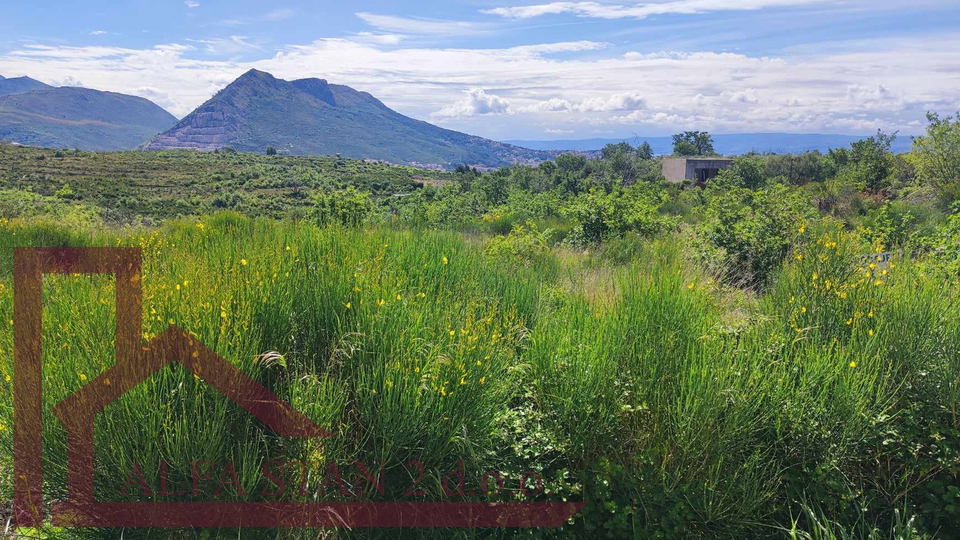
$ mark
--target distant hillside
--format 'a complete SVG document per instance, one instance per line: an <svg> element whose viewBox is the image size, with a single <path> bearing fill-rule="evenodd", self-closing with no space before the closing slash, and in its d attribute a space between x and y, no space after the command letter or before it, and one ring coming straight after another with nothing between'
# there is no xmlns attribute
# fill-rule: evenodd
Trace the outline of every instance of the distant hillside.
<svg viewBox="0 0 960 540"><path fill-rule="evenodd" d="M399 164L432 165L450 168L460 164L485 167L494 167L517 163L534 163L550 159L557 153L531 150L441 128L397 113L369 94L319 79L305 79L288 82L261 71L251 70L226 87L168 131L158 136L145 146L146 150L189 149L208 151L227 146L240 151L264 152L269 145L287 154L341 155L345 157L383 160Z"/></svg>
<svg viewBox="0 0 960 540"><path fill-rule="evenodd" d="M0 96L28 92L34 90L52 87L29 77L5 78L0 75Z"/></svg>
<svg viewBox="0 0 960 540"><path fill-rule="evenodd" d="M754 134L725 134L713 135L715 151L724 155L737 155L751 152L766 153L798 153L815 150L825 152L832 148L847 147L853 142L863 139L867 136L816 134L752 133ZM606 144L628 141L635 146L643 141L648 141L656 155L672 154L672 137L630 137L619 139L596 139L541 141L527 140L514 140L505 142L533 149L547 150L589 151L602 149ZM894 142L893 152L905 152L910 150L911 142L909 137L901 136Z"/></svg>
<svg viewBox="0 0 960 540"><path fill-rule="evenodd" d="M21 92L0 95L0 138L25 145L60 148L75 148L94 151L116 151L136 148L160 132L175 124L177 119L160 107L146 99L122 94L72 87L51 87L28 78L0 80L0 89L12 81L19 81L18 85L35 87Z"/></svg>

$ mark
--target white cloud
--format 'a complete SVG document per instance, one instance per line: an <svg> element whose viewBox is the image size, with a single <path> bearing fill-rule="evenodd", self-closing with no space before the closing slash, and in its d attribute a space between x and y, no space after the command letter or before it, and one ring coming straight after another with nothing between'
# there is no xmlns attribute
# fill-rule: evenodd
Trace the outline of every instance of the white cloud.
<svg viewBox="0 0 960 540"><path fill-rule="evenodd" d="M90 35L103 35L107 34L107 32L102 30L94 30L90 32Z"/></svg>
<svg viewBox="0 0 960 540"><path fill-rule="evenodd" d="M247 36L235 36L237 35L226 38L196 39L187 39L188 42L204 45L204 49L208 54L217 55L234 55L263 49L260 45L249 42Z"/></svg>
<svg viewBox="0 0 960 540"><path fill-rule="evenodd" d="M384 45L396 45L408 36L397 34L376 34L369 32L360 32L356 34L356 38L359 40L372 43Z"/></svg>
<svg viewBox="0 0 960 540"><path fill-rule="evenodd" d="M414 18L383 15L365 12L359 12L355 15L369 25L381 31L406 34L431 35L439 35L444 36L478 32L493 29L491 25L481 23L420 18Z"/></svg>
<svg viewBox="0 0 960 540"><path fill-rule="evenodd" d="M549 128L544 130L544 133L558 135L565 135L574 134L574 130L554 129Z"/></svg>
<svg viewBox="0 0 960 540"><path fill-rule="evenodd" d="M510 113L510 102L495 95L487 94L482 88L474 88L467 91L467 97L450 105L445 106L440 110L430 115L437 119L490 115L506 114Z"/></svg>
<svg viewBox="0 0 960 540"><path fill-rule="evenodd" d="M455 129L498 138L535 137L546 127L576 130L604 129L666 132L692 128L721 132L768 131L805 132L871 132L876 126L911 134L922 128L912 124L928 109L949 113L955 112L960 91L960 56L960 35L935 34L892 40L882 40L840 52L820 51L774 58L715 52L637 52L606 54L599 46L576 42L505 48L432 48L397 45L409 42L371 35L322 39L304 45L288 46L254 61L196 59L199 53L206 53L214 40L160 45L145 49L100 46L76 47L29 44L0 56L0 73L22 73L47 82L80 76L88 87L142 95L158 101L176 115L183 116L248 69L258 68L285 79L319 77L371 93L399 112L421 119L434 118ZM598 50L587 57L551 56L551 51Z"/></svg>
<svg viewBox="0 0 960 540"><path fill-rule="evenodd" d="M674 14L697 14L721 11L745 11L779 7L789 7L829 2L829 0L676 0L662 3L647 3L628 5L606 4L594 2L554 2L546 4L511 7L501 7L481 11L484 13L508 18L523 19L553 14L571 13L581 17L608 19L617 19L626 18L643 19L653 15Z"/></svg>
<svg viewBox="0 0 960 540"><path fill-rule="evenodd" d="M641 109L645 107L645 100L638 94L632 93L630 94L615 94L606 99L600 98L591 98L583 101L579 106L579 110L583 112L593 112L620 111Z"/></svg>
<svg viewBox="0 0 960 540"><path fill-rule="evenodd" d="M195 8L200 7L201 3L193 0L185 0L184 3L188 8Z"/></svg>
<svg viewBox="0 0 960 540"><path fill-rule="evenodd" d="M594 112L625 111L645 108L645 101L639 94L631 93L629 94L614 94L608 97L592 97L585 99L578 103L572 103L566 99L553 98L524 107L519 111L526 112L569 112L573 111L584 112Z"/></svg>

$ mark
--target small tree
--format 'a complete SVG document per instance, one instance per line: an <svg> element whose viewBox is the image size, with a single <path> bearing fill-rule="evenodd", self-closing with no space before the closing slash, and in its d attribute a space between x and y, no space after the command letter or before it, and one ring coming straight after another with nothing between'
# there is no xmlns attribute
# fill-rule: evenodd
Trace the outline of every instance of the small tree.
<svg viewBox="0 0 960 540"><path fill-rule="evenodd" d="M941 118L935 113L927 113L928 124L926 137L918 137L913 140L913 149L912 158L920 180L932 186L943 196L950 199L960 196L960 112L954 117Z"/></svg>
<svg viewBox="0 0 960 540"><path fill-rule="evenodd" d="M267 146L266 151L266 155L273 156L273 155L277 155L278 153L277 149L271 146Z"/></svg>
<svg viewBox="0 0 960 540"><path fill-rule="evenodd" d="M695 156L716 155L713 145L713 140L711 136L708 132L692 131L687 131L673 136L674 154L681 156Z"/></svg>
<svg viewBox="0 0 960 540"><path fill-rule="evenodd" d="M850 164L854 169L857 179L863 182L866 188L876 193L886 187L888 178L892 172L890 151L892 144L896 138L896 133L889 135L885 134L882 130L878 130L877 135L852 143L850 155Z"/></svg>
<svg viewBox="0 0 960 540"><path fill-rule="evenodd" d="M349 227L355 227L360 225L367 219L373 208L369 193L356 190L352 185L345 189L327 193L321 192L314 196L314 204L311 214L320 226L327 226L335 223Z"/></svg>
<svg viewBox="0 0 960 540"><path fill-rule="evenodd" d="M644 160L649 160L653 158L653 151L651 145L645 140L636 150L636 154L639 159Z"/></svg>

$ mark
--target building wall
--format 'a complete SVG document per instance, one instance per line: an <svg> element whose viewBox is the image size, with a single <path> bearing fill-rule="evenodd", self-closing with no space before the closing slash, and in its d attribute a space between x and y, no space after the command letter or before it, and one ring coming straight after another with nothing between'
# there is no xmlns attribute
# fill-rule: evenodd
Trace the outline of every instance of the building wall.
<svg viewBox="0 0 960 540"><path fill-rule="evenodd" d="M686 179L687 159L683 158L662 158L662 169L663 175L667 181L678 183Z"/></svg>
<svg viewBox="0 0 960 540"><path fill-rule="evenodd" d="M721 170L731 167L733 162L731 159L719 158L663 158L662 163L662 171L666 180L672 182L677 183L685 181L697 181L697 171L702 169L713 170Z"/></svg>

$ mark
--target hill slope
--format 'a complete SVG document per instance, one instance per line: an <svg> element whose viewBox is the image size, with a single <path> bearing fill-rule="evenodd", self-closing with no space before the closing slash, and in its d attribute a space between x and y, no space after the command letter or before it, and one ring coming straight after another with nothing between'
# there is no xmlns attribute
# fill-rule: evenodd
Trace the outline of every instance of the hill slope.
<svg viewBox="0 0 960 540"><path fill-rule="evenodd" d="M21 93L39 89L50 88L52 87L29 77L5 78L0 75L0 96L11 94Z"/></svg>
<svg viewBox="0 0 960 540"><path fill-rule="evenodd" d="M280 80L265 72L251 70L226 87L168 131L158 136L146 146L146 150L189 149L210 151L227 145L241 151L264 152L268 145L289 154L341 154L346 157L378 159L403 164L452 166L464 164L493 167L520 162L538 162L552 158L557 153L531 150L441 128L397 113L369 94L346 86L330 84L320 79Z"/></svg>
<svg viewBox="0 0 960 540"><path fill-rule="evenodd" d="M26 145L61 148L75 148L94 151L112 151L136 148L158 133L176 123L177 119L160 107L144 98L83 88L67 87L45 86L25 92L0 95L0 138ZM13 79L5 79L1 84Z"/></svg>

